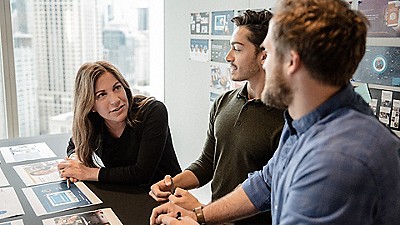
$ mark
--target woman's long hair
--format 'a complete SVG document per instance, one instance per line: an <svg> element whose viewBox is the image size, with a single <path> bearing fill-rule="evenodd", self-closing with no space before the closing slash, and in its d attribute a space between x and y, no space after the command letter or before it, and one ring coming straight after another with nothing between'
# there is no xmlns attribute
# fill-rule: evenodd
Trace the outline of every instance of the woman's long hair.
<svg viewBox="0 0 400 225"><path fill-rule="evenodd" d="M140 123L142 112L143 114L143 106L154 100L154 98L141 95L137 95L133 96L128 83L117 68L109 62L103 61L96 61L83 64L78 71L75 80L74 105L74 115L73 120L72 135L75 146L75 151L79 159L85 166L92 167L96 167L92 157L94 152L101 147L101 137L103 129L107 129L104 125L104 119L96 112L92 112L92 109L95 103L95 83L100 76L107 72L113 74L117 80L121 83L125 90L129 105L128 114L126 121L128 126L134 126Z"/></svg>

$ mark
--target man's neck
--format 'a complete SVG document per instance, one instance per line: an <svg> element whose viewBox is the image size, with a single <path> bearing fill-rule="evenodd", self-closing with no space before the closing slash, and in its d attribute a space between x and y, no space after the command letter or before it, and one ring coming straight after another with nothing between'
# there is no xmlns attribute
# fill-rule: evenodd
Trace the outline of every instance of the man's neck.
<svg viewBox="0 0 400 225"><path fill-rule="evenodd" d="M302 90L295 93L291 103L288 107L289 115L295 120L297 120L304 116L313 111L329 99L338 92L341 88L339 87L320 84L315 85L311 84L302 88Z"/></svg>
<svg viewBox="0 0 400 225"><path fill-rule="evenodd" d="M248 80L247 87L248 96L247 96L249 100L256 99L261 99L261 97L264 87L265 80L265 76L263 75L260 79L256 79Z"/></svg>

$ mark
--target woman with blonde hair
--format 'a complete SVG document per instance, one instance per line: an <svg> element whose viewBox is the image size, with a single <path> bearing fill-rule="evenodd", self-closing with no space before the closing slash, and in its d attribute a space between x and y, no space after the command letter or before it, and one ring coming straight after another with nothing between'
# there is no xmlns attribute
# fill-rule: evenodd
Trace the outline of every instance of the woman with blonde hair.
<svg viewBox="0 0 400 225"><path fill-rule="evenodd" d="M83 180L135 185L149 185L163 178L168 174L178 174L181 170L174 149L168 123L168 114L165 105L151 97L147 97L140 95L133 96L128 83L116 67L107 61L98 61L83 64L78 71L75 81L74 112L72 136L68 144L67 151L68 158L63 162L59 163L58 167L61 177L74 181Z"/></svg>

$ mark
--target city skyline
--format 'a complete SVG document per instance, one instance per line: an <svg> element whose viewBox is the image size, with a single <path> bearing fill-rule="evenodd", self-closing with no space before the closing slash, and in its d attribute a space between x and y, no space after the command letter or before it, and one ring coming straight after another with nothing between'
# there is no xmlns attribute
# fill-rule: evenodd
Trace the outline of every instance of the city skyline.
<svg viewBox="0 0 400 225"><path fill-rule="evenodd" d="M138 86L149 85L148 50L147 9L141 0L141 7L131 10L136 7L134 1L124 2L120 0L111 1L95 0L12 0L12 16L18 101L19 131L21 136L32 136L56 132L69 132L71 128L71 119L65 119L65 128L49 129L49 123L57 118L58 128L60 115L72 113L74 77L80 65L88 61L107 60L113 63L119 68L130 83L133 89L138 89ZM124 7L128 2L130 7Z"/></svg>

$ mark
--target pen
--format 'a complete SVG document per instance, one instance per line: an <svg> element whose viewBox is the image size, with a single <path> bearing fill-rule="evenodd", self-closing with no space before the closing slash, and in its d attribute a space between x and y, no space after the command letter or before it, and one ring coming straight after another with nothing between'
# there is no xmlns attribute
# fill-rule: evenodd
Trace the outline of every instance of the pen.
<svg viewBox="0 0 400 225"><path fill-rule="evenodd" d="M70 189L70 182L71 182L69 177L67 177L67 188ZM65 158L67 162L70 158L69 157L65 157Z"/></svg>

